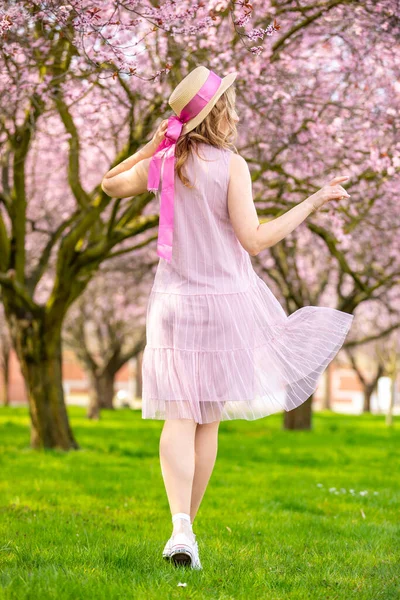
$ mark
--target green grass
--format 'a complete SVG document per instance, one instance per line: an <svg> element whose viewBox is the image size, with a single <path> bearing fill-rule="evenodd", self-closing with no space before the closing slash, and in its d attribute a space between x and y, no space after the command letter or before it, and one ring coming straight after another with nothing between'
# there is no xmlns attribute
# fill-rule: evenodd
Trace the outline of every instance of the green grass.
<svg viewBox="0 0 400 600"><path fill-rule="evenodd" d="M201 598L220 599L400 599L399 459L400 439L399 418L392 429L386 428L383 416L347 416L324 413L315 414L313 431L291 432L282 430L282 414L251 422L239 420L221 423L217 463L193 527L198 539L203 571L197 571L164 563L160 555L171 530L171 519L159 466L158 443L163 421L142 420L140 411L105 411L100 422L87 421L83 408L68 407L71 423L82 450L65 453L57 451L36 452L29 449L29 420L26 408L0 409L0 599L138 599Z"/></svg>

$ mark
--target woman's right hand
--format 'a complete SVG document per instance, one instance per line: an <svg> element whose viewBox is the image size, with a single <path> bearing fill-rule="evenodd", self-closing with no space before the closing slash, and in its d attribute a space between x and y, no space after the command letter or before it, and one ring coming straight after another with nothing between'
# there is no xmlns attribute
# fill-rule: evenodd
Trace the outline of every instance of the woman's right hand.
<svg viewBox="0 0 400 600"><path fill-rule="evenodd" d="M340 184L350 178L347 176L339 176L334 178L330 182L308 198L307 201L311 204L312 208L312 212L316 211L325 204L330 201L337 200L344 198L344 197L349 198L350 196L348 193Z"/></svg>

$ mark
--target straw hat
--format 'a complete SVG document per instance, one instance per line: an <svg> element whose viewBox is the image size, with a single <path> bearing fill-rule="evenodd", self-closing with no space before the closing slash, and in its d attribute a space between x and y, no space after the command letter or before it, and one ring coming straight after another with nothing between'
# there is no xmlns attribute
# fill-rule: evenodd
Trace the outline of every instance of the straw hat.
<svg viewBox="0 0 400 600"><path fill-rule="evenodd" d="M177 116L179 115L184 107L194 98L206 81L210 74L210 70L204 66L198 66L187 75L176 87L167 101ZM181 132L182 136L195 128L209 113L217 101L223 93L235 80L238 74L237 72L233 72L220 79L222 80L217 90L204 107L197 115L183 125Z"/></svg>

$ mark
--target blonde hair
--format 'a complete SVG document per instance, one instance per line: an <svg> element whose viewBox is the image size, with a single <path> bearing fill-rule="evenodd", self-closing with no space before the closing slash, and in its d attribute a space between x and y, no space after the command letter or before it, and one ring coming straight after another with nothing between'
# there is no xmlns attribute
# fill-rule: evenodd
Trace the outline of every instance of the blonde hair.
<svg viewBox="0 0 400 600"><path fill-rule="evenodd" d="M188 179L183 172L183 167L191 152L195 151L198 156L197 147L197 142L204 142L219 148L227 148L232 149L235 153L239 153L233 143L237 135L236 123L233 117L233 112L235 108L236 95L236 91L233 85L230 85L220 97L203 121L192 130L177 139L175 153L175 166L176 172L182 182L186 187L193 188ZM224 120L227 126L228 132L224 132L219 128Z"/></svg>

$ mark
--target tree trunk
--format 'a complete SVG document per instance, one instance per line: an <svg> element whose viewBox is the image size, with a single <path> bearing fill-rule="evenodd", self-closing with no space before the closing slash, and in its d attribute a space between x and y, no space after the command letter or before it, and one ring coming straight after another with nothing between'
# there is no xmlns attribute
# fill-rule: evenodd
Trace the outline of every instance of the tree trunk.
<svg viewBox="0 0 400 600"><path fill-rule="evenodd" d="M321 408L325 410L331 410L332 386L332 361L327 367L325 374L325 386L324 393L322 399Z"/></svg>
<svg viewBox="0 0 400 600"><path fill-rule="evenodd" d="M44 321L36 320L27 321L12 319L11 329L15 342L15 346L26 385L31 419L31 447L35 449L56 448L67 450L79 448L69 424L62 383L62 348L60 331L48 331L44 325Z"/></svg>
<svg viewBox="0 0 400 600"><path fill-rule="evenodd" d="M368 385L364 385L364 396L363 413L367 413L371 412L371 397L374 390L375 384L374 386Z"/></svg>
<svg viewBox="0 0 400 600"><path fill-rule="evenodd" d="M388 426L392 426L393 424L393 411L395 402L396 390L397 372L395 368L393 374L392 372L391 381L391 393L389 405L388 410L386 417L386 425Z"/></svg>
<svg viewBox="0 0 400 600"><path fill-rule="evenodd" d="M89 377L91 382L89 393L89 398L87 414L87 418L94 420L100 420L100 408L98 395L96 391L95 377L90 373Z"/></svg>
<svg viewBox="0 0 400 600"><path fill-rule="evenodd" d="M109 369L105 369L100 377L99 377L96 390L99 397L100 403L100 408L110 409L114 409L113 401L114 397L114 389L115 373Z"/></svg>
<svg viewBox="0 0 400 600"><path fill-rule="evenodd" d="M95 419L99 418L101 409L114 409L113 401L114 395L114 387L115 373L109 369L105 369L100 374L90 371L89 375L91 383L91 392L89 397L88 418Z"/></svg>
<svg viewBox="0 0 400 600"><path fill-rule="evenodd" d="M3 392L2 397L3 406L8 407L10 406L9 383L9 365L10 351L4 351L3 356Z"/></svg>
<svg viewBox="0 0 400 600"><path fill-rule="evenodd" d="M293 430L308 430L312 428L312 403L313 395L311 395L304 403L297 408L284 413L284 429Z"/></svg>

